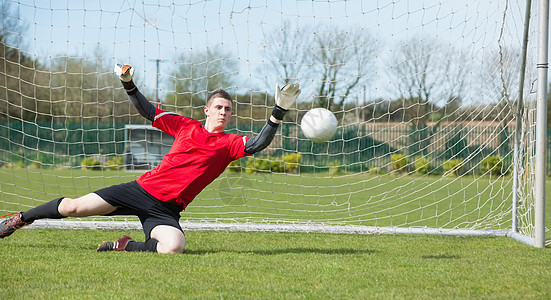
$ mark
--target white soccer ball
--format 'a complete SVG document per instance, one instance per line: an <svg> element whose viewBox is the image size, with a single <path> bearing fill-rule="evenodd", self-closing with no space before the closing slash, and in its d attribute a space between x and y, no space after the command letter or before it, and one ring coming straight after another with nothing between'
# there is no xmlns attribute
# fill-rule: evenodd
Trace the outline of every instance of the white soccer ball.
<svg viewBox="0 0 551 300"><path fill-rule="evenodd" d="M333 137L337 130L338 122L334 114L330 111L324 108L315 108L308 111L303 117L301 121L301 128L304 135L314 143L321 143L325 142L329 140Z"/></svg>

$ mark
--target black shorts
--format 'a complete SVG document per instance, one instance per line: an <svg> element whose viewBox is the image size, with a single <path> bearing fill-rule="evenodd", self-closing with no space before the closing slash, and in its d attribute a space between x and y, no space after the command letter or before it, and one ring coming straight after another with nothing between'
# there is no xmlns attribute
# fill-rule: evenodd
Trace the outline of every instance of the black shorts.
<svg viewBox="0 0 551 300"><path fill-rule="evenodd" d="M125 183L104 188L94 192L107 202L118 209L107 215L134 215L138 216L142 224L143 230L147 241L150 237L151 232L157 225L168 225L182 230L179 223L180 213L183 209L177 204L160 201L145 191L136 181Z"/></svg>

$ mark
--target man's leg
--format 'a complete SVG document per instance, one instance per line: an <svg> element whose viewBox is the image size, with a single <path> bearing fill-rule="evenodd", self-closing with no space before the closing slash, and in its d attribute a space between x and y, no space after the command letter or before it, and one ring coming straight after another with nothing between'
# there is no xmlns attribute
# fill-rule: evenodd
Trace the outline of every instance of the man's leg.
<svg viewBox="0 0 551 300"><path fill-rule="evenodd" d="M4 238L12 234L16 230L33 223L37 218L35 215L40 215L48 218L59 219L64 217L59 214L57 208L59 205L63 198L58 198L34 208L25 213L20 212L18 213L12 214L13 216L0 222L0 238Z"/></svg>
<svg viewBox="0 0 551 300"><path fill-rule="evenodd" d="M154 239L158 241L157 248L157 252L161 253L174 254L182 253L185 248L185 236L183 231L178 228L172 226L164 225L159 225L154 228L151 232L151 239Z"/></svg>
<svg viewBox="0 0 551 300"><path fill-rule="evenodd" d="M118 208L114 206L105 201L102 197L95 193L91 193L84 196L74 199L64 198L59 205L58 210L61 215L65 217L85 217L99 215L106 215L114 211Z"/></svg>
<svg viewBox="0 0 551 300"><path fill-rule="evenodd" d="M35 220L45 218L58 219L65 218L58 211L59 204L62 202L63 198L58 198L51 201L38 206L20 214L23 221L30 223L34 222Z"/></svg>
<svg viewBox="0 0 551 300"><path fill-rule="evenodd" d="M115 210L116 208L108 203L95 193L91 193L75 199L67 198L59 198L46 203L21 213L22 219L26 222L33 222L34 220L48 218L55 219L59 219L67 217L83 217L97 215L105 215Z"/></svg>
<svg viewBox="0 0 551 300"><path fill-rule="evenodd" d="M124 236L116 241L112 242L106 241L99 245L96 251L100 252L109 251L117 251L140 252L157 252L157 248L158 240L150 238L143 242L137 242L128 236L124 235Z"/></svg>
<svg viewBox="0 0 551 300"><path fill-rule="evenodd" d="M24 212L18 214L1 222L0 225L0 239L10 235L16 230L24 226L32 223L36 220L45 218L58 219L69 217L83 217L95 215L104 215L114 211L116 208L108 203L95 193L92 193L75 199L67 198L59 198L43 204Z"/></svg>
<svg viewBox="0 0 551 300"><path fill-rule="evenodd" d="M21 213L17 213L15 214L9 214L13 216L6 219L5 219L0 222L0 238L4 238L10 235L16 230L21 228L32 223L33 222L27 222L23 221L21 217Z"/></svg>
<svg viewBox="0 0 551 300"><path fill-rule="evenodd" d="M170 254L175 254L182 253L185 248L185 236L183 231L175 227L167 225L158 225L151 230L151 235L149 238L147 233L145 242L136 242L126 235L114 242L104 242L98 246L97 250L98 252L107 251L117 251L140 252L154 252Z"/></svg>

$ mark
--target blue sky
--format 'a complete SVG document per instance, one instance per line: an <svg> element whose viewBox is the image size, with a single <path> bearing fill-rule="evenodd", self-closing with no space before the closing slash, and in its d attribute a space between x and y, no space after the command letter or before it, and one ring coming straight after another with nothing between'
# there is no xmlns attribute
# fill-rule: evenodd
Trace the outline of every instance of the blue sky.
<svg viewBox="0 0 551 300"><path fill-rule="evenodd" d="M401 42L414 38L438 41L469 52L474 55L497 51L496 37L499 36L505 5L509 5L508 22L503 34L503 42L520 45L524 4L516 1L430 1L400 0L390 1L283 1L236 0L232 1L182 1L148 0L140 1L69 0L49 1L23 0L12 3L12 8L19 9L20 21L28 30L21 37L22 44L34 56L44 61L57 56L92 56L98 46L106 63L123 62L134 65L146 89L155 88L156 58L161 60L161 82L171 71L180 55L191 55L208 47L220 47L228 51L240 64L240 85L271 91L276 82L281 82L282 78L271 70L263 49L274 42L266 39L268 33L281 29L285 21L289 21L299 28L321 28L335 28L342 31L359 31L371 34L379 45L380 53L376 58L380 69L377 79L369 89L371 94L381 94L384 98L386 91L376 87L385 85L385 64ZM161 84L161 94L167 89Z"/></svg>

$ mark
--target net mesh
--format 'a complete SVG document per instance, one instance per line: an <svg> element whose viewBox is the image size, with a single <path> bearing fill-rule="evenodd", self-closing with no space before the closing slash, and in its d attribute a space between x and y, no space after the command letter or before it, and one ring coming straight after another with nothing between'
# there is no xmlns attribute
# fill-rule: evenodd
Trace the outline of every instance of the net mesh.
<svg viewBox="0 0 551 300"><path fill-rule="evenodd" d="M235 116L226 131L248 136L257 134L271 112L275 83L299 82L303 90L299 100L286 116L272 144L264 151L232 163L223 174L202 192L181 216L183 221L216 224L286 224L451 229L510 230L513 225L513 210L518 210L518 231L533 237L533 217L534 155L536 12L531 13L526 72L521 67L525 6L524 1L379 1L376 5L358 1L200 1L183 3L175 1L114 2L110 1L2 1L0 40L0 212L23 211L59 196L77 197L109 185L133 180L156 164L170 146L171 138L151 128L130 104L117 78L112 73L112 64L121 62L133 65L137 87L157 106L203 121L206 93L222 86L233 96ZM328 143L314 144L304 137L298 124L308 109L323 107L333 111L339 122L337 134ZM516 116L521 72L525 77L521 117ZM518 161L518 185L513 190L515 153ZM519 145L515 151L515 125L519 121ZM107 218L113 223L134 218ZM518 209L512 207L517 195Z"/></svg>

